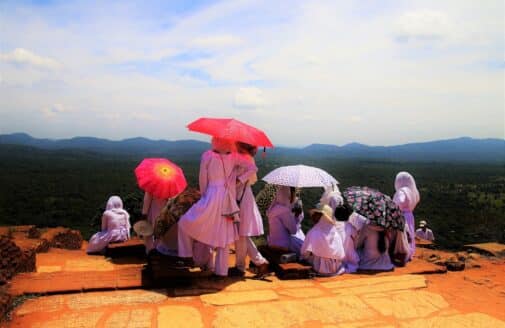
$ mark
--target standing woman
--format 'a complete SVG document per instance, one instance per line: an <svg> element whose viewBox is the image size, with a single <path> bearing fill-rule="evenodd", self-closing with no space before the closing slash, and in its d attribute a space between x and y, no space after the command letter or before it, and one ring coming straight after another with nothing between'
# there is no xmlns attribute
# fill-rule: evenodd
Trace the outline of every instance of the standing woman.
<svg viewBox="0 0 505 328"><path fill-rule="evenodd" d="M162 199L154 197L151 193L145 192L144 196L142 212L143 219L146 219L154 228L156 225L156 221L161 211L166 204L169 199ZM157 246L157 241L152 234L151 236L144 237L146 250L146 253L148 253Z"/></svg>
<svg viewBox="0 0 505 328"><path fill-rule="evenodd" d="M413 211L420 200L420 196L413 176L407 172L401 172L397 174L395 181L395 190L396 192L393 198L394 202L398 205L403 212L405 219L407 236L410 247L410 252L408 260L411 260L415 252L416 245L415 244L415 221Z"/></svg>
<svg viewBox="0 0 505 328"><path fill-rule="evenodd" d="M245 259L248 254L250 259L258 268L258 274L265 274L268 270L268 261L261 255L256 246L250 237L253 236L259 236L264 234L262 218L256 203L254 195L251 186L258 180L255 173L244 183L239 181L236 186L237 190L237 202L240 208L240 222L238 228L239 236L239 240L235 242L236 254L236 262L235 275L243 275L245 271ZM257 152L257 147L237 141L236 145L238 153L242 155L247 160L254 164L254 157ZM242 175L248 169L244 167L238 167L236 175L238 176Z"/></svg>
<svg viewBox="0 0 505 328"><path fill-rule="evenodd" d="M236 201L236 182L244 183L257 171L257 167L250 161L234 152L234 141L212 137L212 149L205 152L202 156L199 177L199 185L202 196L180 219L178 223L178 251L180 257L189 258L193 257L194 242L197 241L216 249L216 257L214 271L217 276L228 276L228 265L229 245L238 239L238 234L236 223L239 219L240 210ZM243 173L237 177L236 167L243 167Z"/></svg>
<svg viewBox="0 0 505 328"><path fill-rule="evenodd" d="M103 251L107 247L110 242L120 242L128 240L130 237L130 228L129 213L123 209L123 202L119 196L111 196L107 202L106 209L103 214L102 217L101 231L93 235L90 240L87 249L87 253L95 253Z"/></svg>
<svg viewBox="0 0 505 328"><path fill-rule="evenodd" d="M299 256L301 247L306 237L301 229L301 223L304 217L303 210L299 200L296 196L296 190L294 187L282 186L278 186L276 196L266 213L268 218L269 228L268 245L271 246L285 248Z"/></svg>

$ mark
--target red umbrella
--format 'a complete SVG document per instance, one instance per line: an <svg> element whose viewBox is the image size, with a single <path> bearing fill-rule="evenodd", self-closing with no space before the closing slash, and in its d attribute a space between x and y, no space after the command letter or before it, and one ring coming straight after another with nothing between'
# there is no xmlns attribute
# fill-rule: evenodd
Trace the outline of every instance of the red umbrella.
<svg viewBox="0 0 505 328"><path fill-rule="evenodd" d="M254 127L240 121L233 119L211 118L200 118L186 126L189 130L202 133L221 138L247 143L255 146L266 147L273 147L273 145L264 132Z"/></svg>
<svg viewBox="0 0 505 328"><path fill-rule="evenodd" d="M135 173L139 187L145 191L151 193L155 198L166 199L174 197L185 189L187 185L187 183L182 169L173 163L166 159L160 158L146 158L135 169Z"/></svg>

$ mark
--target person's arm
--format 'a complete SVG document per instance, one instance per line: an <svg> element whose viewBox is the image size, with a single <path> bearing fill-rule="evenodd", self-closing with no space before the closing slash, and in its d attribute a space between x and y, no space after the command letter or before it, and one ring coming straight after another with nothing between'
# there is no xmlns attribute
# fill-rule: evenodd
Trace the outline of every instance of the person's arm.
<svg viewBox="0 0 505 328"><path fill-rule="evenodd" d="M432 230L429 230L428 233L429 240L434 241L435 241L435 238L433 233Z"/></svg>
<svg viewBox="0 0 505 328"><path fill-rule="evenodd" d="M199 184L200 192L203 196L207 188L208 182L208 166L210 158L209 158L207 153L203 153L200 165L199 178Z"/></svg>
<svg viewBox="0 0 505 328"><path fill-rule="evenodd" d="M295 217L294 214L287 207L285 212L279 215L279 218L282 224L288 231L291 235L296 234L296 233L298 229L298 224L302 221ZM303 212L302 214L299 216L303 216Z"/></svg>
<svg viewBox="0 0 505 328"><path fill-rule="evenodd" d="M101 224L101 231L107 231L108 218L109 217L105 214L102 215Z"/></svg>
<svg viewBox="0 0 505 328"><path fill-rule="evenodd" d="M362 248L367 237L365 232L367 228L366 228L362 230L361 230L358 236L356 245L356 249Z"/></svg>
<svg viewBox="0 0 505 328"><path fill-rule="evenodd" d="M393 200L398 206L403 207L407 207L408 205L408 199L406 195L403 191L400 190L396 192L393 198Z"/></svg>
<svg viewBox="0 0 505 328"><path fill-rule="evenodd" d="M249 179L254 180L254 176L258 170L257 166L255 165L254 160L252 160L245 155L237 154L236 155L236 165L241 167L244 168L245 172L238 176L237 175L237 179L242 183L245 184Z"/></svg>
<svg viewBox="0 0 505 328"><path fill-rule="evenodd" d="M152 200L152 196L150 193L146 192L145 192L144 196L142 212L141 214L144 216L147 216L149 212L151 206Z"/></svg>

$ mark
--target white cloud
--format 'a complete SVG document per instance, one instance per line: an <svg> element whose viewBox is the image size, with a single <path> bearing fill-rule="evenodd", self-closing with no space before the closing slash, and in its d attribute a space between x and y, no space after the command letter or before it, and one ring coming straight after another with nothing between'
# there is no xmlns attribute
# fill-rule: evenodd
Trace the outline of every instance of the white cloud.
<svg viewBox="0 0 505 328"><path fill-rule="evenodd" d="M235 95L234 102L234 106L241 109L254 109L264 107L267 103L262 91L258 88L254 87L244 87L238 89Z"/></svg>
<svg viewBox="0 0 505 328"><path fill-rule="evenodd" d="M222 1L188 8L181 14L162 7L170 1L141 7L127 0L119 2L105 2L98 6L92 2L51 3L35 6L22 2L9 2L0 14L3 29L0 65L0 130L24 130L35 135L56 137L88 134L117 139L138 135L174 139L200 137L187 131L185 125L201 115L233 116L264 129L276 144L342 143L357 142L387 144L465 135L488 137L503 136L503 70L496 67L503 62L503 1L487 1L476 6L474 2L461 0L389 2L377 7L361 1L307 1L274 2L263 0ZM40 108L46 107L45 114L54 119L39 124ZM63 112L53 105L56 99L63 105ZM304 129L289 129L284 126L300 126ZM407 42L394 42L394 38L402 38ZM60 69L53 69L57 58Z"/></svg>
<svg viewBox="0 0 505 328"><path fill-rule="evenodd" d="M208 36L200 37L193 39L190 45L201 48L212 48L210 49L216 48L236 46L240 45L244 42L241 38L231 35L212 35Z"/></svg>
<svg viewBox="0 0 505 328"><path fill-rule="evenodd" d="M422 10L420 11L415 11L407 12L400 16L396 22L396 35L399 41L424 40L436 40L448 37L451 32L451 25L449 19L445 13L429 10Z"/></svg>
<svg viewBox="0 0 505 328"><path fill-rule="evenodd" d="M5 62L17 64L21 65L25 65L37 68L54 70L62 66L55 60L51 58L47 57L40 56L23 48L17 48L12 51L8 53L0 54L0 60Z"/></svg>

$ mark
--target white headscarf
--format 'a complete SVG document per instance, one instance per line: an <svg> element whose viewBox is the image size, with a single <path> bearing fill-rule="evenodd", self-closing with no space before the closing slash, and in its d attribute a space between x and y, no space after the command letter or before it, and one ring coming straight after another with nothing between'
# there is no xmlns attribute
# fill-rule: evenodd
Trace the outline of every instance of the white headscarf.
<svg viewBox="0 0 505 328"><path fill-rule="evenodd" d="M403 171L397 174L395 181L395 189L396 191L394 199L398 199L398 194L403 193L407 199L407 204L410 211L413 211L416 206L420 200L420 195L413 177L410 173Z"/></svg>
<svg viewBox="0 0 505 328"><path fill-rule="evenodd" d="M131 227L129 219L130 216L128 212L124 209L123 208L123 203L120 197L114 195L109 198L106 205L106 209L103 215L111 217L111 213L120 215L124 215L124 217L126 221L126 225L128 236L129 239L130 237L130 229Z"/></svg>
<svg viewBox="0 0 505 328"><path fill-rule="evenodd" d="M331 207L334 212L337 207L338 207L343 205L344 201L340 191L337 185L335 184L330 185L332 186L328 186L324 187L324 192L322 196L321 195L320 203L324 205L327 205Z"/></svg>
<svg viewBox="0 0 505 328"><path fill-rule="evenodd" d="M117 214L125 214L127 218L128 219L129 219L129 215L127 211L123 209L123 203L120 197L118 196L111 196L107 202L106 207L106 211L104 212L110 211Z"/></svg>

